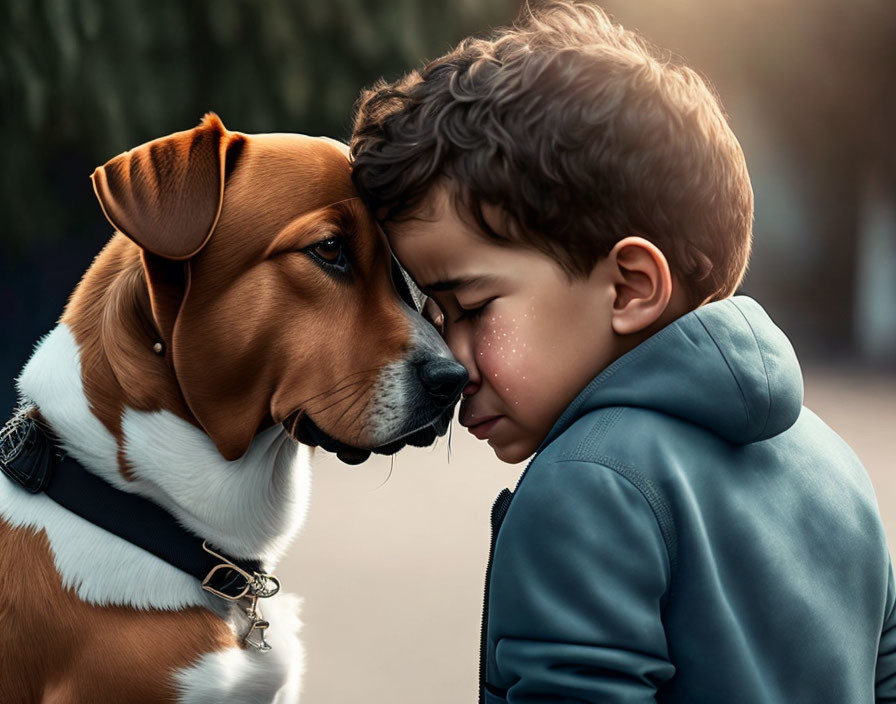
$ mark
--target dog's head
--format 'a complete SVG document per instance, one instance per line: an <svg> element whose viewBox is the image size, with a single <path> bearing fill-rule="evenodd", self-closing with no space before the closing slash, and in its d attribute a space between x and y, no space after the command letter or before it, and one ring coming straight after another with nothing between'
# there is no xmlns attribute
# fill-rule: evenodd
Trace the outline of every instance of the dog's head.
<svg viewBox="0 0 896 704"><path fill-rule="evenodd" d="M373 451L392 453L405 444L428 445L445 432L467 376L439 337L396 290L405 284L397 275L386 240L354 191L346 151L335 141L289 134L247 135L226 130L218 117L210 113L197 128L155 140L118 156L93 172L93 184L103 210L112 225L140 247L154 327L187 408L227 460L239 458L260 430L279 422L298 440L338 452L346 462L362 461Z"/></svg>

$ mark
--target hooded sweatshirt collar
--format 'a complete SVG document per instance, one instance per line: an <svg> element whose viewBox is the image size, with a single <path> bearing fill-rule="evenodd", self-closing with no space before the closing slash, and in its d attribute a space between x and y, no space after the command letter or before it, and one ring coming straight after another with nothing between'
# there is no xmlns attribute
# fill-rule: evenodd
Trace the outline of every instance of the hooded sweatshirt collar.
<svg viewBox="0 0 896 704"><path fill-rule="evenodd" d="M735 297L707 304L681 317L608 366L574 400L557 421L539 448L538 453L584 414L605 407L627 406L655 410L697 424L735 444L743 445L771 438L789 428L798 418L804 400L801 370L790 342L757 302L746 296Z"/></svg>

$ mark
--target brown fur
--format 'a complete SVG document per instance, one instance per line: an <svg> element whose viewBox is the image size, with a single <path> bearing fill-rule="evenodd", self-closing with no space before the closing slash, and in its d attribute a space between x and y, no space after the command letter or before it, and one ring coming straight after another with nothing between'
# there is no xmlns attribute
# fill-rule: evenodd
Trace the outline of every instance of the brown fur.
<svg viewBox="0 0 896 704"><path fill-rule="evenodd" d="M5 704L99 704L107 702L152 703L162 704L176 701L171 676L175 670L188 666L204 653L238 645L227 625L208 610L197 607L176 611L139 611L123 607L100 607L82 602L73 591L64 589L56 571L46 534L27 528L14 529L0 521L0 628L0 700Z"/></svg>
<svg viewBox="0 0 896 704"><path fill-rule="evenodd" d="M168 410L191 423L197 423L185 402L169 365L151 349L160 336L154 329L139 248L121 234L116 234L103 250L83 278L72 296L61 321L69 326L80 348L83 385L93 412L116 438L119 445L119 465L124 476L129 477L122 449L121 418L125 405L140 411Z"/></svg>

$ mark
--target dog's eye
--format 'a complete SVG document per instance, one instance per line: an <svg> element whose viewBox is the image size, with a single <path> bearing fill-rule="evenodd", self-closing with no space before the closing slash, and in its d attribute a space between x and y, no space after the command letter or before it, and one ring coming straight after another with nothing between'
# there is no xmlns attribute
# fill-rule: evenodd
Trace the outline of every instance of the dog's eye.
<svg viewBox="0 0 896 704"><path fill-rule="evenodd" d="M342 253L342 248L340 243L334 239L328 239L314 246L314 253L328 263L335 264L339 259Z"/></svg>
<svg viewBox="0 0 896 704"><path fill-rule="evenodd" d="M343 274L348 273L349 269L349 262L346 255L343 241L339 238L332 237L319 241L303 250L307 253L314 259L327 267L332 268Z"/></svg>

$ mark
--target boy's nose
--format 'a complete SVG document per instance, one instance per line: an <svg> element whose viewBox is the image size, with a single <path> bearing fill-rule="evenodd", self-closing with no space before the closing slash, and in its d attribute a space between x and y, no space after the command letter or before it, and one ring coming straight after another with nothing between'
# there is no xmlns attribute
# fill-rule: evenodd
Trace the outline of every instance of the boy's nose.
<svg viewBox="0 0 896 704"><path fill-rule="evenodd" d="M460 397L462 391L466 385L469 377L465 368L455 361L443 358L436 358L417 364L417 370L418 376L424 388L435 401L447 407L453 405Z"/></svg>
<svg viewBox="0 0 896 704"><path fill-rule="evenodd" d="M467 381L462 389L463 396L469 397L478 390L480 383L480 373L475 361L475 352L473 342L466 336L456 334L449 330L449 334L445 336L445 341L454 357L466 370L468 377Z"/></svg>

